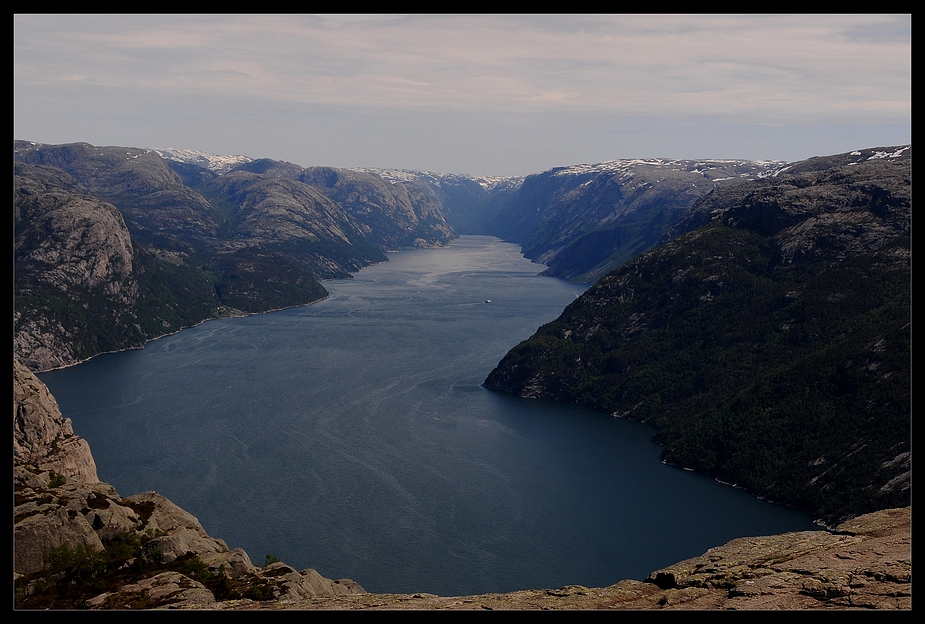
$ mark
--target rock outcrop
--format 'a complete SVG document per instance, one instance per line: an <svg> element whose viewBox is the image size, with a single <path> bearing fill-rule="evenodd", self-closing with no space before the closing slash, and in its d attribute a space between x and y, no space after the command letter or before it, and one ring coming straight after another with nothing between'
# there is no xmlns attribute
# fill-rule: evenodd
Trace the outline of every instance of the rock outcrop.
<svg viewBox="0 0 925 624"><path fill-rule="evenodd" d="M29 466L44 473L56 473L67 479L72 479L90 484L98 483L96 466L87 442L75 435L70 420L62 416L54 398L43 383L14 357L13 362L14 415L13 442L14 468Z"/></svg>
<svg viewBox="0 0 925 624"><path fill-rule="evenodd" d="M428 594L368 594L313 598L282 604L268 602L230 601L214 604L217 609L426 610L810 610L825 609L882 610L911 609L911 508L885 510L861 516L839 526L835 531L813 531L733 540L704 554L652 573L646 580L624 580L605 588L589 588L575 585L552 589L538 589L499 594L445 597Z"/></svg>
<svg viewBox="0 0 925 624"><path fill-rule="evenodd" d="M821 607L880 609L907 609L911 607L911 507L884 510L857 517L840 525L833 531L807 531L764 537L738 539L708 551L704 554L652 573L646 580L666 590L673 590L679 598L687 592L690 608L778 609L789 608L809 609Z"/></svg>

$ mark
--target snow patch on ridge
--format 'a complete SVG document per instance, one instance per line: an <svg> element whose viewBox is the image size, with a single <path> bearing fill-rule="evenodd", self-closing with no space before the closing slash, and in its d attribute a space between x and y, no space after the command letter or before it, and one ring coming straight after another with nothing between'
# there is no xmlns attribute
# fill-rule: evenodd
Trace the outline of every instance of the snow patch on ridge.
<svg viewBox="0 0 925 624"><path fill-rule="evenodd" d="M173 148L158 148L150 150L156 153L166 160L195 164L220 175L226 173L236 166L250 162L255 159L241 155L220 155L193 150Z"/></svg>
<svg viewBox="0 0 925 624"><path fill-rule="evenodd" d="M486 190L490 190L501 184L523 180L522 176L507 177L503 176L472 176L464 174L446 174L424 171L404 169L354 168L350 168L347 170L377 175L391 183L417 181L438 185L444 181L469 180L476 182Z"/></svg>
<svg viewBox="0 0 925 624"><path fill-rule="evenodd" d="M670 171L680 171L699 174L708 179L719 181L732 179L727 172L738 167L748 167L751 171L738 173L738 177L747 179L762 178L775 175L786 163L782 161L772 160L714 159L687 160L682 159L650 158L646 159L621 159L592 164L580 164L552 169L554 175L576 175L604 173L612 173L625 179L631 176L639 167L663 168ZM713 178L719 171L726 175L721 178Z"/></svg>

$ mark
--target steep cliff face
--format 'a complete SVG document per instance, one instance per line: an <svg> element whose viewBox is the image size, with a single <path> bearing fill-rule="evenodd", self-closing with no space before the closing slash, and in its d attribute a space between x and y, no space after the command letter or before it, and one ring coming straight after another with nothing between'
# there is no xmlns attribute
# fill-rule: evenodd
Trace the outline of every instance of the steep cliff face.
<svg viewBox="0 0 925 624"><path fill-rule="evenodd" d="M324 167L313 167L304 170L299 176L300 181L319 189L340 205L350 215L365 226L371 239L384 249L395 250L404 247L428 247L448 244L455 236L454 230L447 224L441 209L441 203L430 188L417 182L402 182L390 183L373 174L349 170Z"/></svg>
<svg viewBox="0 0 925 624"><path fill-rule="evenodd" d="M715 188L730 185L768 175L784 164L774 161L635 159L559 168L528 176L500 210L488 217L487 231L522 244L525 256L548 266L547 275L583 281L594 281L613 268L657 244L662 235L701 197Z"/></svg>
<svg viewBox="0 0 925 624"><path fill-rule="evenodd" d="M70 175L58 169L15 162L14 167L14 283L16 302L14 317L14 351L34 368L43 370L72 364L95 353L143 344L145 336L138 326L135 311L140 293L135 274L135 252L131 238L122 216L116 208L92 195ZM107 331L97 331L102 324L107 326Z"/></svg>
<svg viewBox="0 0 925 624"><path fill-rule="evenodd" d="M530 397L546 397L580 403L610 414L644 421L658 428L665 461L706 472L769 498L802 506L831 522L850 515L908 504L910 472L910 290L911 148L879 148L826 159L824 163L796 164L791 173L714 191L690 211L669 236L670 242L643 254L600 280L558 318L510 352L484 382L487 387Z"/></svg>
<svg viewBox="0 0 925 624"><path fill-rule="evenodd" d="M14 466L32 466L44 472L55 472L66 478L93 484L98 482L96 466L87 443L74 434L70 419L63 418L55 400L42 382L14 357L13 364L14 416L13 443Z"/></svg>

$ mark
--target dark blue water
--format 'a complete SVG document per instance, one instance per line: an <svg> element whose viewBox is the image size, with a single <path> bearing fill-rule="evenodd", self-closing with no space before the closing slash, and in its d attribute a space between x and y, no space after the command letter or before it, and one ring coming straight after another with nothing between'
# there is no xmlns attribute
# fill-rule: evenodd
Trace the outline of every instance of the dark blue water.
<svg viewBox="0 0 925 624"><path fill-rule="evenodd" d="M389 262L362 270L353 280L326 283L332 296L311 306L237 319L217 320L150 343L144 349L100 356L78 366L42 375L78 434L89 440L101 477L124 495L155 489L198 517L208 532L246 550L258 565L268 553L299 568L313 567L327 577L351 577L374 592L424 592L451 595L577 584L602 587L626 578L636 578L736 537L815 528L806 514L766 503L701 475L663 466L649 428L571 406L520 399L487 391L479 385L508 349L554 318L584 287L535 275L543 268L521 257L518 247L487 237L463 237L447 249L391 253Z"/></svg>

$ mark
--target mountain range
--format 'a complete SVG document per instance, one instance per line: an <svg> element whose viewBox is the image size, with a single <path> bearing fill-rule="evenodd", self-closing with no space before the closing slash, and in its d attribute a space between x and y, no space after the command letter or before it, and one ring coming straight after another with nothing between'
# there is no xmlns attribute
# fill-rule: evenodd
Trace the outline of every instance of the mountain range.
<svg viewBox="0 0 925 624"><path fill-rule="evenodd" d="M384 251L446 245L459 234L489 234L522 244L526 257L549 265L546 274L581 281L591 280L654 244L697 198L717 187L773 174L783 162L632 160L558 168L523 178L492 178L403 170L354 170L301 166L286 162L240 156L224 157L191 151L92 146L85 143L50 145L14 140L14 351L33 370L42 371L75 363L99 353L141 346L145 341L216 316L252 313L306 304L326 296L321 280L347 277L364 266L387 260Z"/></svg>

